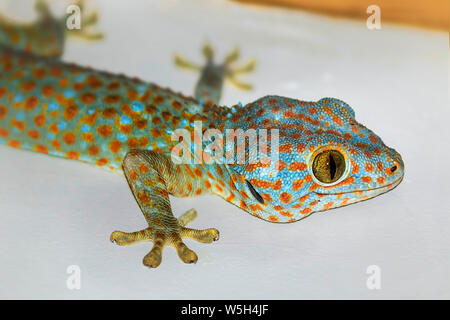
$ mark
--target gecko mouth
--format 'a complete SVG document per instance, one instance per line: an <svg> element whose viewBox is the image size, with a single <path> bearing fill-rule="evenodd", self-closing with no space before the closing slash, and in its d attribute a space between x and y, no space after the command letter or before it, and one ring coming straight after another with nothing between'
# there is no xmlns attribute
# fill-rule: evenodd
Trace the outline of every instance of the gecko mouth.
<svg viewBox="0 0 450 320"><path fill-rule="evenodd" d="M316 193L318 195L342 195L351 193L366 192L372 191L385 189L387 192L387 190L391 190L398 186L402 180L403 178L403 174L402 176L393 182L379 187L361 190L356 190L341 192L333 193L329 193L313 192Z"/></svg>

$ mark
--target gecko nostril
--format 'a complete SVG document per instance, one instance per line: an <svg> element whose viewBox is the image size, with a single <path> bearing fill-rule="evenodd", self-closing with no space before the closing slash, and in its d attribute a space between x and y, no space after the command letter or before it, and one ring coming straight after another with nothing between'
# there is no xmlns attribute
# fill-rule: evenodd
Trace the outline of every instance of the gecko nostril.
<svg viewBox="0 0 450 320"><path fill-rule="evenodd" d="M390 168L391 173L393 173L397 170L397 166L395 165Z"/></svg>

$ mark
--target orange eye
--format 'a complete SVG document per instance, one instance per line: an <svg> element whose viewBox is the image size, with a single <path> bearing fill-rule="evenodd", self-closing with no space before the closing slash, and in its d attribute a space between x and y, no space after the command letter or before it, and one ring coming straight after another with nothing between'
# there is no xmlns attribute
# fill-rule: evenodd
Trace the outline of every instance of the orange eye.
<svg viewBox="0 0 450 320"><path fill-rule="evenodd" d="M322 183L331 183L335 182L341 178L344 173L346 168L346 164L344 156L339 152L335 150L326 150L316 155L313 161L312 168L314 176Z"/></svg>

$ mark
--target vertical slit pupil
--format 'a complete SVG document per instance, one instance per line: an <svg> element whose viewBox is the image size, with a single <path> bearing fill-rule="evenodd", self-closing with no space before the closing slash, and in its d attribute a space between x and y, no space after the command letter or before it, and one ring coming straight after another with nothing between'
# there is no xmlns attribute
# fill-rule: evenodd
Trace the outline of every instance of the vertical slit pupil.
<svg viewBox="0 0 450 320"><path fill-rule="evenodd" d="M331 152L329 155L329 164L330 174L330 178L333 182L336 172L336 164L333 156Z"/></svg>

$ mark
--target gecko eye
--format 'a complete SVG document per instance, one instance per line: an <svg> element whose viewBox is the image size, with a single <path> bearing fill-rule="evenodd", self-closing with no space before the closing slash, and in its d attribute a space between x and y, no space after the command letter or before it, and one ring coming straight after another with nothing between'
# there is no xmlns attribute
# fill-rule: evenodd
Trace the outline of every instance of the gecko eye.
<svg viewBox="0 0 450 320"><path fill-rule="evenodd" d="M261 195L257 192L251 183L247 180L245 180L247 185L250 190L250 191L257 201L261 203L262 204L264 204L264 200Z"/></svg>
<svg viewBox="0 0 450 320"><path fill-rule="evenodd" d="M340 152L333 150L326 150L316 155L313 161L312 170L314 175L320 182L325 183L332 183L336 181L341 178L345 171L346 167L346 163L344 157Z"/></svg>

